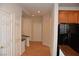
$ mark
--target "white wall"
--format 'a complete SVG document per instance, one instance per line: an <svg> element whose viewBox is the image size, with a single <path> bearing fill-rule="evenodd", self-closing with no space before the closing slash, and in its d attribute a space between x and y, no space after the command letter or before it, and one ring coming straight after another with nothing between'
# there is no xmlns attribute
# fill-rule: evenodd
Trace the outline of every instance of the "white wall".
<svg viewBox="0 0 79 59"><path fill-rule="evenodd" d="M6 38L8 37L9 38L11 37L11 41L9 41L8 43L6 43L7 46L8 44L12 46L10 47L11 51L10 52L11 52L11 54L13 56L13 55L21 55L21 14L22 14L22 9L18 6L16 4L0 4L0 10L2 10L3 12L9 13L10 15L9 17L10 17L10 20L6 20L9 21L11 23L10 31L8 33L10 32L12 34L7 36ZM9 50L7 51L9 53ZM9 44L10 42L11 44ZM8 28L8 26L7 27ZM4 22L5 22L5 21ZM6 30L6 29L5 30ZM10 31L11 31L11 32ZM7 32L6 33L7 33ZM8 40L8 39L7 39Z"/></svg>
<svg viewBox="0 0 79 59"><path fill-rule="evenodd" d="M51 47L51 54L52 56L56 56L57 54L57 48L58 36L58 4L54 4L51 14L51 18L53 23L52 24L52 34Z"/></svg>
<svg viewBox="0 0 79 59"><path fill-rule="evenodd" d="M57 38L58 32L58 5L55 4L51 7L53 7L51 13L48 14L43 16L43 44L49 47L50 49L51 56L56 56L57 52L57 46L58 36Z"/></svg>
<svg viewBox="0 0 79 59"><path fill-rule="evenodd" d="M23 17L22 24L22 34L24 34L30 36L30 41L41 41L42 39L42 17L37 17L25 16L27 17Z"/></svg>
<svg viewBox="0 0 79 59"><path fill-rule="evenodd" d="M52 32L51 31L52 27L51 29L51 22L50 13L43 16L43 40L42 40L44 45L48 46L49 47L50 47L51 35Z"/></svg>
<svg viewBox="0 0 79 59"><path fill-rule="evenodd" d="M43 16L43 44L51 48L50 49L51 56L56 56L57 54L57 48L58 34L58 4L54 4L53 6L52 4L52 9L51 13L47 14Z"/></svg>
<svg viewBox="0 0 79 59"><path fill-rule="evenodd" d="M30 40L31 40L32 34L32 19L28 16L24 17L22 17L22 34L29 36L30 36Z"/></svg>

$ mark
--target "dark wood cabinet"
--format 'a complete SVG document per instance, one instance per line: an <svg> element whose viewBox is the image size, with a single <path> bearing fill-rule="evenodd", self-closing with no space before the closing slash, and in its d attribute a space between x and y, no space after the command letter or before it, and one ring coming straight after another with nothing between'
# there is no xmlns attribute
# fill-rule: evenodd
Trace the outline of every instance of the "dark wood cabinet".
<svg viewBox="0 0 79 59"><path fill-rule="evenodd" d="M68 10L70 11L66 10L62 11L63 10L59 11L59 23L79 23L79 11L72 11Z"/></svg>
<svg viewBox="0 0 79 59"><path fill-rule="evenodd" d="M79 11L76 13L78 13L77 16L77 22L79 25Z"/></svg>
<svg viewBox="0 0 79 59"><path fill-rule="evenodd" d="M59 22L62 23L67 23L68 21L67 16L67 12L61 11L63 12L59 12Z"/></svg>
<svg viewBox="0 0 79 59"><path fill-rule="evenodd" d="M68 23L77 23L77 12L76 12L70 11L72 12L68 12Z"/></svg>

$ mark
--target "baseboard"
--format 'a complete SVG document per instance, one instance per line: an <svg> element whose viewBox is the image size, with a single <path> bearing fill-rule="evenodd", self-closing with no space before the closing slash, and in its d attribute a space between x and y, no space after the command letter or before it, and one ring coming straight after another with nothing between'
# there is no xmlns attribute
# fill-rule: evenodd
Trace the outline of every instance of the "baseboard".
<svg viewBox="0 0 79 59"><path fill-rule="evenodd" d="M41 41L29 41L32 42L43 42Z"/></svg>
<svg viewBox="0 0 79 59"><path fill-rule="evenodd" d="M50 47L50 45L46 43L43 42L42 44L46 46Z"/></svg>

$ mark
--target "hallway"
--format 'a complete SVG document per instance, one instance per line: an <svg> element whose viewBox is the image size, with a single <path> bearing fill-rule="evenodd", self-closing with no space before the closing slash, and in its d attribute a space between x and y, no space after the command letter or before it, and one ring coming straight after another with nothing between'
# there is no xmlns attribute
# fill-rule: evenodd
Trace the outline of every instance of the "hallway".
<svg viewBox="0 0 79 59"><path fill-rule="evenodd" d="M27 47L25 52L24 52L22 56L50 56L50 51L49 47L42 45L42 42L30 42L30 47Z"/></svg>
<svg viewBox="0 0 79 59"><path fill-rule="evenodd" d="M38 4L32 3L25 3L7 4L4 3L0 4L0 56L22 56L20 55L27 56L49 56L49 55L51 56L56 55L57 49L57 33L58 19L57 14L58 16L58 4L51 3L49 4L50 3L43 4L45 3L36 3ZM25 49L25 45L29 45L25 42L28 42L31 41L33 42L30 42L30 47L26 47ZM21 36L24 35L28 38L23 37ZM42 44L43 42L43 46Z"/></svg>

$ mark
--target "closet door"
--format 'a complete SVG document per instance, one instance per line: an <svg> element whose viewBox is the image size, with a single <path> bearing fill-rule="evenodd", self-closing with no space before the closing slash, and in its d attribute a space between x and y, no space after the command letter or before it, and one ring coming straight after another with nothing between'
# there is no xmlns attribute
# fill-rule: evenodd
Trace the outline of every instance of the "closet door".
<svg viewBox="0 0 79 59"><path fill-rule="evenodd" d="M31 41L42 41L41 37L42 33L42 23L39 19L35 19L34 21L33 19L33 23L32 27L33 25L32 29L33 27L32 34L32 38L33 40Z"/></svg>
<svg viewBox="0 0 79 59"><path fill-rule="evenodd" d="M12 48L11 50L12 44L12 26L11 22L12 24L11 19L11 14L10 14L7 12L0 10L0 46L1 44L0 51L0 55L5 56L13 55L12 54Z"/></svg>

